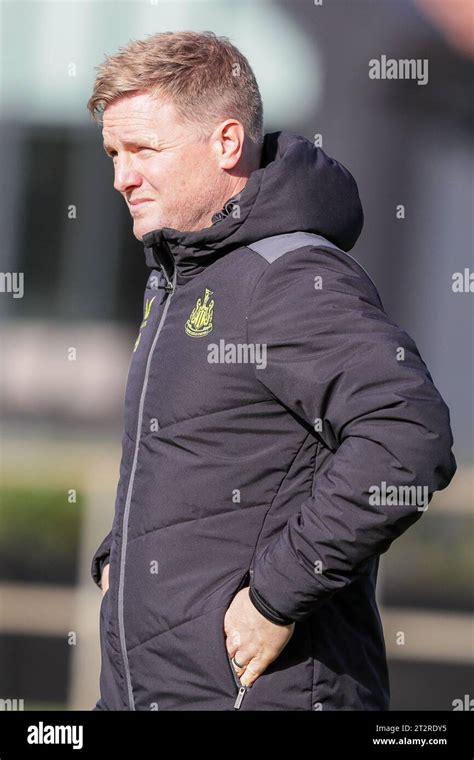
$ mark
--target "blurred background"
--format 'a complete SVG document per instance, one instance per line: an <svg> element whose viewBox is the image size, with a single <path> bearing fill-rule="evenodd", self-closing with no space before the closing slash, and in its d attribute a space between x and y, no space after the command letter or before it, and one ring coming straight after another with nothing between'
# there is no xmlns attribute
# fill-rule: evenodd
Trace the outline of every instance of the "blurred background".
<svg viewBox="0 0 474 760"><path fill-rule="evenodd" d="M424 516L383 555L378 591L391 673L392 710L453 710L453 701L473 694L473 672L473 293L453 291L453 274L474 272L473 249L474 27L472 2L463 0L256 0L92 2L0 1L0 100L1 270L0 311L2 430L0 442L0 709L92 709L97 699L100 660L98 618L101 593L90 577L91 556L111 526L119 467L123 395L132 348L142 316L142 296L147 276L143 247L134 237L126 205L113 188L112 166L101 146L101 133L85 109L94 81L94 67L129 41L160 31L209 30L228 36L248 57L261 87L267 133L284 128L306 136L348 167L357 180L365 214L365 229L352 252L376 281L386 310L415 340L437 387L450 407L458 471L450 487L435 496ZM369 78L369 61L381 58L429 60L429 82ZM24 293L12 292L12 273L23 273Z"/></svg>

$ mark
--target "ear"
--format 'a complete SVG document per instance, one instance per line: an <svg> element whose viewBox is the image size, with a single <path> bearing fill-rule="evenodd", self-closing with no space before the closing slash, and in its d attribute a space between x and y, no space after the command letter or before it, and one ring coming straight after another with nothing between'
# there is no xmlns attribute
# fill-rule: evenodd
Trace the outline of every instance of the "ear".
<svg viewBox="0 0 474 760"><path fill-rule="evenodd" d="M242 123L235 119L228 119L220 124L216 129L213 136L214 140L213 143L219 168L227 171L231 170L237 165L243 154L245 133Z"/></svg>

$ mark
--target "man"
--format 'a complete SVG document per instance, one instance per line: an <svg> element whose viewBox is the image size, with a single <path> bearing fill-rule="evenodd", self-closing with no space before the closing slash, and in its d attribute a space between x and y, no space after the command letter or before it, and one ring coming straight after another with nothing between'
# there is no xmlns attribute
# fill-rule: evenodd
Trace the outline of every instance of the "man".
<svg viewBox="0 0 474 760"><path fill-rule="evenodd" d="M88 107L95 117L102 115L104 145L114 164L114 187L125 199L150 270L144 297L144 316L133 348L125 401L123 449L113 526L94 554L91 577L103 590L100 618L101 664L99 710L384 710L389 708L389 687L383 635L375 594L379 555L424 512L434 491L446 487L455 471L448 411L410 337L388 319L371 279L348 253L361 233L363 216L356 185L348 170L304 138L284 131L263 135L261 98L248 60L225 38L189 32L158 34L131 44L101 65Z"/></svg>

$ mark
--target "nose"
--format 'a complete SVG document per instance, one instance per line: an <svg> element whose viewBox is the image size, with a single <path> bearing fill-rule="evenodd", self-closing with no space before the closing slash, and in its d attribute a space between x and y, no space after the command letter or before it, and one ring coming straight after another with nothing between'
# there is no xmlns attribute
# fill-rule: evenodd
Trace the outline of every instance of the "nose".
<svg viewBox="0 0 474 760"><path fill-rule="evenodd" d="M114 189L121 193L125 193L129 189L140 186L142 183L143 179L138 171L133 166L132 162L125 158L116 157L114 164Z"/></svg>

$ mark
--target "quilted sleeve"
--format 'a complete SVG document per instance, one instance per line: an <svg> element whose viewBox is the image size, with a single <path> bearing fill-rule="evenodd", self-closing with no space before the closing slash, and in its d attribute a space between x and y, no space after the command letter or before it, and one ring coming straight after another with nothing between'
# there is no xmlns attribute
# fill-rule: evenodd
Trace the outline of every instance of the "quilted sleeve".
<svg viewBox="0 0 474 760"><path fill-rule="evenodd" d="M248 342L266 346L266 367L254 367L255 376L278 401L299 417L332 452L331 465L315 477L312 495L304 501L279 534L257 552L250 584L250 598L263 615L277 623L303 620L333 594L349 585L370 558L387 551L391 543L424 514L434 491L447 487L456 470L448 408L437 390L412 338L387 317L372 281L355 261L344 253L309 246L286 254L269 265L254 289L248 314Z"/></svg>

